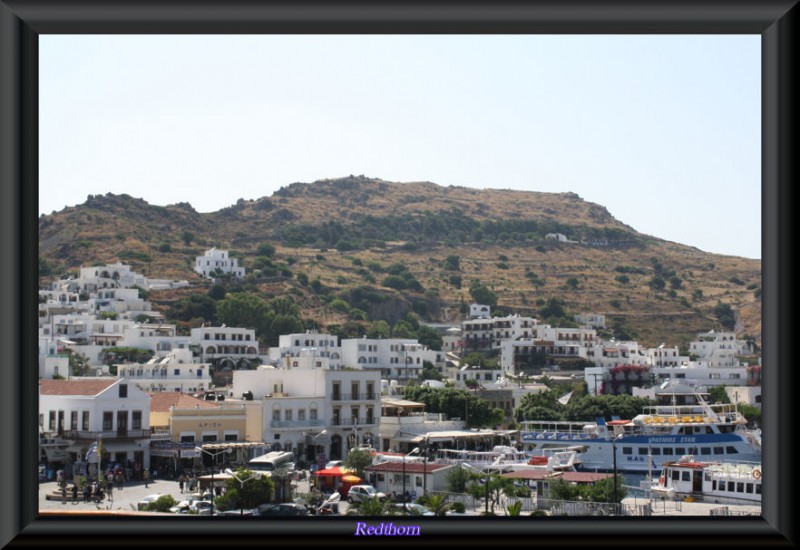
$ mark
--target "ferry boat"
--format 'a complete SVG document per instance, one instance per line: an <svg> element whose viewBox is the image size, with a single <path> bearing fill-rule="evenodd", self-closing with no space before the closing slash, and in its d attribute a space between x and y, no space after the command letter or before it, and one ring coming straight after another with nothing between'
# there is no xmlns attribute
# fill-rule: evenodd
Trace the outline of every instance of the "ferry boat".
<svg viewBox="0 0 800 550"><path fill-rule="evenodd" d="M618 419L606 422L602 417L591 423L526 421L522 423L520 438L526 450L538 452L555 447L579 446L580 470L648 473L651 468L658 470L666 463L688 454L700 456L702 460L720 462L761 462L761 433L746 428L746 419L730 404L708 404L700 394L694 394L696 403L688 405L658 405L646 407L643 413L630 420Z"/></svg>
<svg viewBox="0 0 800 550"><path fill-rule="evenodd" d="M675 500L684 500L726 504L743 504L760 505L762 492L761 477L762 479L761 463L728 463L696 461L694 456L687 455L674 462L665 462L658 480L653 481L650 489L653 496Z"/></svg>

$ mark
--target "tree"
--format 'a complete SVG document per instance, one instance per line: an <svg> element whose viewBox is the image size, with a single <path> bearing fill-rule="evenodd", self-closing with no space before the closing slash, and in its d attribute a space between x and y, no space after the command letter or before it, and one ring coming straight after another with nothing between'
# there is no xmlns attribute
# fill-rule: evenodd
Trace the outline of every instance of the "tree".
<svg viewBox="0 0 800 550"><path fill-rule="evenodd" d="M257 335L263 337L268 334L273 315L265 301L255 295L243 293L231 293L223 300L216 303L217 318L221 322L230 326L250 328L254 329Z"/></svg>
<svg viewBox="0 0 800 550"><path fill-rule="evenodd" d="M498 299L497 294L490 290L486 284L476 279L471 282L469 289L470 294L475 303L496 307Z"/></svg>
<svg viewBox="0 0 800 550"><path fill-rule="evenodd" d="M714 311L715 315L723 327L729 330L734 330L736 321L734 312L730 305L725 303L720 302L715 306Z"/></svg>
<svg viewBox="0 0 800 550"><path fill-rule="evenodd" d="M470 473L465 469L460 467L456 467L450 469L445 475L445 481L448 492L459 493L465 493L468 482L472 479Z"/></svg>
<svg viewBox="0 0 800 550"><path fill-rule="evenodd" d="M444 262L443 269L450 271L460 271L460 257L456 255L449 255Z"/></svg>
<svg viewBox="0 0 800 550"><path fill-rule="evenodd" d="M438 517L444 517L452 508L452 504L447 502L446 501L446 496L438 494L433 494L428 497L425 502L425 506Z"/></svg>
<svg viewBox="0 0 800 550"><path fill-rule="evenodd" d="M364 478L365 474L364 475L365 468L371 465L373 461L372 456L369 451L362 449L351 449L343 463L346 468L353 470L355 470L357 476Z"/></svg>
<svg viewBox="0 0 800 550"><path fill-rule="evenodd" d="M709 393L709 399L711 403L721 403L726 404L730 403L729 397L725 389L726 385L718 385L710 388Z"/></svg>
<svg viewBox="0 0 800 550"><path fill-rule="evenodd" d="M153 512L162 512L164 513L169 512L169 509L177 504L174 498L170 495L163 495L154 502L148 503L146 510Z"/></svg>
<svg viewBox="0 0 800 550"><path fill-rule="evenodd" d="M225 494L215 499L216 507L221 510L254 508L262 504L270 502L274 493L274 482L270 476L254 477L257 473L244 467L239 467L234 473L239 480L248 480L243 483L233 478L227 480Z"/></svg>
<svg viewBox="0 0 800 550"><path fill-rule="evenodd" d="M182 233L182 237L181 237L183 241L186 246L189 246L194 239L195 238L193 234L189 231L187 230Z"/></svg>

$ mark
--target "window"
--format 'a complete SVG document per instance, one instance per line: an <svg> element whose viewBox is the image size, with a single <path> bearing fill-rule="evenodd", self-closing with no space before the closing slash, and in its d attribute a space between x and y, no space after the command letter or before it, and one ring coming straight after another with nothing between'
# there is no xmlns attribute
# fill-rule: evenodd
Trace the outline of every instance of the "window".
<svg viewBox="0 0 800 550"><path fill-rule="evenodd" d="M653 450L652 448L651 454L655 456L656 455L660 455L661 453L661 449L659 448L654 448Z"/></svg>
<svg viewBox="0 0 800 550"><path fill-rule="evenodd" d="M691 473L687 471L684 471L680 473L682 474L681 479L683 481L690 481Z"/></svg>
<svg viewBox="0 0 800 550"><path fill-rule="evenodd" d="M286 410L284 413L284 420L287 421L292 421L292 419L293 413L292 415L292 410Z"/></svg>
<svg viewBox="0 0 800 550"><path fill-rule="evenodd" d="M142 428L142 412L140 411L133 411L132 414L132 429L136 429L137 430Z"/></svg>
<svg viewBox="0 0 800 550"><path fill-rule="evenodd" d="M225 434L224 437L224 441L227 442L233 442L238 441L238 434L233 433L235 434Z"/></svg>
<svg viewBox="0 0 800 550"><path fill-rule="evenodd" d="M746 486L746 492L752 494L753 492L753 483L747 483Z"/></svg>
<svg viewBox="0 0 800 550"><path fill-rule="evenodd" d="M317 420L317 409L313 408L309 410L309 416L310 420Z"/></svg>
<svg viewBox="0 0 800 550"><path fill-rule="evenodd" d="M736 491L740 493L744 492L744 483L742 482L737 482L736 489Z"/></svg>
<svg viewBox="0 0 800 550"><path fill-rule="evenodd" d="M302 409L298 410L298 420L301 421L305 421L305 413L306 413L305 409Z"/></svg>
<svg viewBox="0 0 800 550"><path fill-rule="evenodd" d="M663 454L666 455L673 455L673 450L674 449L665 447L663 450Z"/></svg>
<svg viewBox="0 0 800 550"><path fill-rule="evenodd" d="M182 435L180 438L181 443L192 443L196 440L195 439L194 435Z"/></svg>
<svg viewBox="0 0 800 550"><path fill-rule="evenodd" d="M56 430L56 415L55 411L49 411L49 428L51 431Z"/></svg>
<svg viewBox="0 0 800 550"><path fill-rule="evenodd" d="M113 422L113 412L103 412L103 420L102 427L103 431L112 430Z"/></svg>
<svg viewBox="0 0 800 550"><path fill-rule="evenodd" d="M675 450L675 454L681 456L686 454L686 449L682 447L677 447Z"/></svg>
<svg viewBox="0 0 800 550"><path fill-rule="evenodd" d="M71 411L70 417L70 429L73 430L77 430L78 428L78 412L76 411Z"/></svg>
<svg viewBox="0 0 800 550"><path fill-rule="evenodd" d="M128 395L128 388L127 384L120 384L119 387L119 397L122 398L126 398Z"/></svg>
<svg viewBox="0 0 800 550"><path fill-rule="evenodd" d="M724 451L723 447L714 447L713 451L715 455L720 455L724 454Z"/></svg>
<svg viewBox="0 0 800 550"><path fill-rule="evenodd" d="M179 376L180 374L180 368L174 368L173 373L174 376Z"/></svg>
<svg viewBox="0 0 800 550"><path fill-rule="evenodd" d="M89 411L83 411L82 414L82 430L87 431L89 430Z"/></svg>
<svg viewBox="0 0 800 550"><path fill-rule="evenodd" d="M738 450L735 447L731 446L727 446L726 449L727 454L738 454Z"/></svg>
<svg viewBox="0 0 800 550"><path fill-rule="evenodd" d="M707 447L703 447L701 448L700 449L700 454L703 455L711 455L711 448Z"/></svg>
<svg viewBox="0 0 800 550"><path fill-rule="evenodd" d="M732 492L734 492L735 486L735 482L731 481L730 480L727 484L727 491Z"/></svg>
<svg viewBox="0 0 800 550"><path fill-rule="evenodd" d="M623 447L622 449L622 453L625 455L629 455L633 454L632 452L632 448L630 447Z"/></svg>
<svg viewBox="0 0 800 550"><path fill-rule="evenodd" d="M680 472L676 470L672 471L672 479L675 481L679 481L680 479Z"/></svg>
<svg viewBox="0 0 800 550"><path fill-rule="evenodd" d="M638 450L638 454L641 455L647 455L648 453L648 449L645 447L639 447Z"/></svg>
<svg viewBox="0 0 800 550"><path fill-rule="evenodd" d="M272 417L273 421L280 421L280 410L273 410L273 412Z"/></svg>

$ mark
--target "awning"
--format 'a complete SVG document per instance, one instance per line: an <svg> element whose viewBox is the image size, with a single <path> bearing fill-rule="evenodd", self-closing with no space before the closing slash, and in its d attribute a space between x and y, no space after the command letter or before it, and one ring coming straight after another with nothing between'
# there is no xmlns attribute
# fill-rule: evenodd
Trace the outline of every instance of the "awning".
<svg viewBox="0 0 800 550"><path fill-rule="evenodd" d="M342 468L336 465L335 467L319 470L315 472L315 475L319 477L342 477L355 472L346 468Z"/></svg>
<svg viewBox="0 0 800 550"><path fill-rule="evenodd" d="M418 443L424 441L425 437L420 435L405 434L401 434L393 438L395 441L400 442Z"/></svg>

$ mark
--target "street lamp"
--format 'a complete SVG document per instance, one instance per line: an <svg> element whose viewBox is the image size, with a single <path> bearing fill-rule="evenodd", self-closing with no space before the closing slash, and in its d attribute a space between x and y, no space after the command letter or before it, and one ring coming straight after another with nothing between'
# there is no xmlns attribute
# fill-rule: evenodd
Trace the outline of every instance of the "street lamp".
<svg viewBox="0 0 800 550"><path fill-rule="evenodd" d="M406 483L406 457L415 454L419 453L420 450L418 446L406 454L403 454L402 461L403 490L403 496L402 494L403 499L404 507L405 508Z"/></svg>
<svg viewBox="0 0 800 550"><path fill-rule="evenodd" d="M232 452L232 448L225 448L217 450L216 452L204 449L203 447L197 447L196 445L195 450L206 454L212 457L216 462L216 457L222 454L228 454ZM214 465L212 462L211 473L211 515L213 518L214 512L214 500L215 496L214 475Z"/></svg>
<svg viewBox="0 0 800 550"><path fill-rule="evenodd" d="M243 479L239 478L231 469L226 469L225 473L232 477L240 483L241 492L240 497L240 513L242 517L244 514L243 501L243 497L244 485L246 481L261 479L263 474L260 472L256 472L249 476Z"/></svg>

